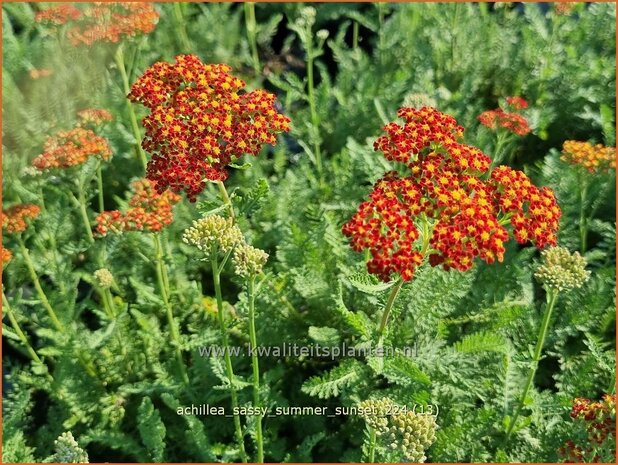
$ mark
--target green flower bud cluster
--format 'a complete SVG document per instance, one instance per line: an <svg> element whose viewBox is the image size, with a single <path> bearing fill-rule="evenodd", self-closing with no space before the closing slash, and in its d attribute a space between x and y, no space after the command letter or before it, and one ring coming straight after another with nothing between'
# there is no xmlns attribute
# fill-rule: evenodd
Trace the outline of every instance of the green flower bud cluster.
<svg viewBox="0 0 618 465"><path fill-rule="evenodd" d="M543 262L536 272L535 277L550 290L559 291L567 291L572 289L581 287L589 278L590 272L585 270L586 262L584 258L577 252L571 254L568 249L561 247L550 247L542 252Z"/></svg>
<svg viewBox="0 0 618 465"><path fill-rule="evenodd" d="M60 463L89 463L89 458L87 453L82 449L74 438L71 432L64 432L55 442L55 453L51 458L53 462Z"/></svg>
<svg viewBox="0 0 618 465"><path fill-rule="evenodd" d="M422 463L426 460L425 450L435 441L436 419L435 415L424 413L417 413L413 411L408 411L404 413L398 413L389 418L391 425L387 437L387 443L391 449L400 451L407 462Z"/></svg>
<svg viewBox="0 0 618 465"><path fill-rule="evenodd" d="M110 271L106 268L102 268L94 271L94 277L97 283L101 288L105 289L110 288L113 284L114 280L113 276Z"/></svg>
<svg viewBox="0 0 618 465"><path fill-rule="evenodd" d="M426 460L425 451L435 440L436 418L433 414L420 413L400 408L388 398L365 400L358 405L366 412L372 412L362 415L368 425L376 431L376 435L382 439L386 446L394 452L398 452L406 461L420 463Z"/></svg>
<svg viewBox="0 0 618 465"><path fill-rule="evenodd" d="M226 253L230 251L238 245L244 242L242 234L239 228L233 222L231 218L226 219L218 215L212 215L193 221L192 227L186 229L183 235L183 242L194 246L205 253L209 253L212 245L216 245L221 252Z"/></svg>
<svg viewBox="0 0 618 465"><path fill-rule="evenodd" d="M363 416L368 426L374 429L378 435L387 433L389 429L388 415L393 411L395 405L389 398L383 398L379 399L372 399L366 400L360 403L359 406L364 412L371 412L363 415Z"/></svg>
<svg viewBox="0 0 618 465"><path fill-rule="evenodd" d="M234 252L233 261L235 269L235 273L239 276L247 278L246 277L254 276L261 273L264 265L268 258L268 254L262 250L243 243L236 248Z"/></svg>

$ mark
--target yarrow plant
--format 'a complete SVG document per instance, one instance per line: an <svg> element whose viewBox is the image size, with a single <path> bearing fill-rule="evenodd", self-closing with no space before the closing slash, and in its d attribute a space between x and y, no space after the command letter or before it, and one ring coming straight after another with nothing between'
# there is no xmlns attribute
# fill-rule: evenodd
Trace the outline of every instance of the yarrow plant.
<svg viewBox="0 0 618 465"><path fill-rule="evenodd" d="M517 241L523 244L531 241L538 249L555 243L561 213L551 189L535 187L524 173L502 165L490 171L490 158L478 149L460 142L464 131L454 118L433 108L424 107L420 109L403 108L397 113L406 122L402 125L393 122L384 127L387 134L376 139L374 148L383 152L387 160L402 163L408 168L408 174L404 176L395 171L388 173L376 183L368 201L361 203L356 214L343 227L343 233L351 239L352 248L357 252L367 248L372 256L367 265L368 271L388 282L394 274L408 282L426 257L432 266L465 271L472 267L474 258L478 257L487 262L502 261L509 233L505 226L509 224Z"/></svg>
<svg viewBox="0 0 618 465"><path fill-rule="evenodd" d="M138 179L131 184L133 194L129 200L129 207L124 213L118 210L106 211L99 214L96 219L96 231L99 235L104 236L110 233L120 233L130 231L158 232L173 222L173 205L180 201L180 196L170 191L158 192L154 182L146 179Z"/></svg>
<svg viewBox="0 0 618 465"><path fill-rule="evenodd" d="M570 140L564 141L561 159L566 162L573 165L581 166L591 173L607 172L611 169L616 170L616 148L603 146L602 144L592 144L588 142Z"/></svg>
<svg viewBox="0 0 618 465"><path fill-rule="evenodd" d="M263 144L276 145L277 134L289 130L290 120L275 109L275 96L262 90L243 92L246 83L230 74L231 67L221 64L211 65L202 63L195 55L179 55L174 64L159 62L148 68L132 87L129 97L132 101L141 103L150 109L150 114L142 121L147 132L142 144L144 149L153 154L147 169L147 178L156 182L158 190L170 189L175 192L185 191L190 201L195 201L196 197L205 187L207 181L223 181L228 177L226 167L244 154L257 155Z"/></svg>
<svg viewBox="0 0 618 465"><path fill-rule="evenodd" d="M586 442L582 443L576 440L569 440L558 452L564 458L564 462L575 463L610 463L614 461L616 453L615 445L616 427L616 400L614 395L605 394L600 401L594 401L584 398L578 398L574 399L570 416L585 430Z"/></svg>
<svg viewBox="0 0 618 465"><path fill-rule="evenodd" d="M568 292L580 287L589 279L590 272L585 269L586 265L585 259L577 252L572 254L565 247L552 247L542 252L542 261L535 273L535 277L544 287L546 291L546 305L540 326L531 366L525 387L513 417L508 419L508 426L504 443L506 444L517 425L517 421L525 405L529 390L532 386L550 324L552 312L560 292Z"/></svg>
<svg viewBox="0 0 618 465"><path fill-rule="evenodd" d="M14 234L24 232L28 226L27 222L38 217L41 211L39 206L31 204L19 204L2 211L1 215L2 221L2 228L8 234Z"/></svg>

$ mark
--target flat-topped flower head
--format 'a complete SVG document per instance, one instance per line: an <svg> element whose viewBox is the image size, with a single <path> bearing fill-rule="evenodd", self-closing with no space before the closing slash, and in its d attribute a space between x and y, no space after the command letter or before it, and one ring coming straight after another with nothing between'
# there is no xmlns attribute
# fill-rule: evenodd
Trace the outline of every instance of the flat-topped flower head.
<svg viewBox="0 0 618 465"><path fill-rule="evenodd" d="M192 226L186 229L183 235L183 241L188 244L196 247L207 254L210 253L212 247L216 246L219 252L226 253L245 242L240 230L231 218L225 218L218 215L211 215L200 219L194 220Z"/></svg>
<svg viewBox="0 0 618 465"><path fill-rule="evenodd" d="M521 97L516 96L506 97L505 104L506 109L500 108L484 111L478 118L482 125L494 130L504 129L519 136L523 136L531 132L527 119L520 112L528 107L528 102Z"/></svg>
<svg viewBox="0 0 618 465"><path fill-rule="evenodd" d="M147 132L141 146L153 155L147 166L147 177L157 182L160 189L170 189L175 192L185 192L192 202L205 187L207 181L223 181L228 177L226 166L244 154L257 155L264 144L276 145L278 133L289 130L290 120L275 109L275 96L262 90L244 92L245 82L229 73L232 68L222 64L204 64L194 55L179 55L175 63L159 62L148 68L132 87L129 97L132 101L141 103L150 109L150 114L142 121Z"/></svg>
<svg viewBox="0 0 618 465"><path fill-rule="evenodd" d="M96 232L103 237L109 233L120 233L130 231L158 232L173 222L173 206L182 199L176 194L170 191L159 193L152 181L145 179L140 179L132 183L133 194L129 201L129 207L124 213L118 210L101 212L96 219Z"/></svg>
<svg viewBox="0 0 618 465"><path fill-rule="evenodd" d="M261 273L268 259L269 255L262 250L243 243L235 248L233 257L233 261L235 269L235 273L239 276L244 277L248 277L255 276Z"/></svg>
<svg viewBox="0 0 618 465"><path fill-rule="evenodd" d="M71 4L58 4L41 10L36 13L35 18L36 22L59 26L78 19L82 16L82 11L73 5Z"/></svg>
<svg viewBox="0 0 618 465"><path fill-rule="evenodd" d="M106 139L97 135L89 129L78 127L71 130L59 132L53 136L49 137L45 142L43 152L33 160L33 166L42 171L54 169L65 169L77 166L83 164L91 157L95 156L107 161L113 155Z"/></svg>
<svg viewBox="0 0 618 465"><path fill-rule="evenodd" d="M39 206L31 204L19 204L2 211L1 218L2 216L2 226L4 231L8 234L13 234L20 233L26 230L28 226L27 222L34 219L39 216L41 210Z"/></svg>
<svg viewBox="0 0 618 465"><path fill-rule="evenodd" d="M427 256L432 266L441 266L445 269L469 270L477 257L487 262L502 261L509 235L506 225L510 224L517 241L521 243L531 242L539 248L555 244L561 212L551 189L535 187L524 173L502 165L490 171L491 159L479 149L461 142L463 131L454 118L433 108L418 108L401 108L398 114L406 123L389 123L384 128L386 134L378 138L374 145L375 150L382 151L388 160L404 164L408 171L406 175L390 172L377 182L367 201L361 203L356 213L343 227L342 232L350 238L352 248L356 251L369 250L371 257L367 264L368 271L388 282L394 273L406 281L412 279L416 269Z"/></svg>
<svg viewBox="0 0 618 465"><path fill-rule="evenodd" d="M611 169L616 169L616 147L606 147L600 144L593 145L587 142L569 140L564 142L561 159L569 164L578 165L583 167L592 173L599 172L607 172Z"/></svg>
<svg viewBox="0 0 618 465"><path fill-rule="evenodd" d="M541 266L536 270L535 276L540 282L548 288L555 291L568 291L572 289L579 288L589 279L590 272L585 269L586 265L585 259L577 252L571 254L568 249L561 247L552 247L542 251L542 256L543 260Z"/></svg>

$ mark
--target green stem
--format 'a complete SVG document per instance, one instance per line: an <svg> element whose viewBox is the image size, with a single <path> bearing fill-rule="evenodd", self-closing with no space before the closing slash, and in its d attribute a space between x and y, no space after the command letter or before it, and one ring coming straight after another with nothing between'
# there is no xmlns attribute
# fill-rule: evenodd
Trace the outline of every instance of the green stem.
<svg viewBox="0 0 618 465"><path fill-rule="evenodd" d="M19 338L26 348L28 353L34 362L43 365L43 363L35 351L30 344L26 336L22 330L16 318L5 294L3 290L2 295L3 309L7 314L12 325L15 331Z"/></svg>
<svg viewBox="0 0 618 465"><path fill-rule="evenodd" d="M371 428L370 439L369 459L369 463L374 463L375 461L376 437L376 430L373 428Z"/></svg>
<svg viewBox="0 0 618 465"><path fill-rule="evenodd" d="M240 450L242 462L246 463L247 459L239 415L236 413L238 405L238 399L236 389L234 385L234 374L229 349L228 336L224 316L220 277L221 270L218 263L218 253L217 246L213 245L211 251L211 263L215 293L217 304L217 315L224 352L226 374L230 384L230 392L236 438Z"/></svg>
<svg viewBox="0 0 618 465"><path fill-rule="evenodd" d="M249 316L249 327L253 374L253 395L254 407L261 408L260 395L260 379L259 362L257 354L257 341L255 325L255 276L251 276L248 281ZM264 463L263 441L262 432L262 417L258 415L256 426L257 458L258 463Z"/></svg>
<svg viewBox="0 0 618 465"><path fill-rule="evenodd" d="M383 314L378 330L378 347L382 346L383 339L385 330L388 320L389 315L392 309L397 296L400 291L402 286L404 282L400 277L397 282L394 286L388 298Z"/></svg>
<svg viewBox="0 0 618 465"><path fill-rule="evenodd" d="M384 19L384 3L382 2L377 3L379 28L378 34L379 44L379 61L382 68L384 61Z"/></svg>
<svg viewBox="0 0 618 465"><path fill-rule="evenodd" d="M316 107L314 81L314 61L313 40L311 37L307 44L307 69L308 91L308 96L310 109L311 119L313 130L317 133L319 126L319 118ZM319 141L317 135L314 135L313 139L314 145L314 151L316 167L321 184L323 181L323 172L321 156L321 150Z"/></svg>
<svg viewBox="0 0 618 465"><path fill-rule="evenodd" d="M173 313L169 298L169 289L167 285L167 274L163 258L162 247L159 235L160 234L156 233L153 235L156 255L156 273L161 295L164 302L168 324L170 328L170 333L175 350L178 368L179 373L184 383L188 384L189 380L187 374L182 357L180 342L180 337Z"/></svg>
<svg viewBox="0 0 618 465"><path fill-rule="evenodd" d="M146 155L141 146L141 142L142 138L135 112L130 100L127 98L126 102L130 118L131 126L136 143L136 152L142 164L144 169L146 169L147 163ZM121 44L118 48L114 58L121 75L125 97L127 97L130 92L130 87L129 80L124 62L123 48Z"/></svg>
<svg viewBox="0 0 618 465"><path fill-rule="evenodd" d="M100 161L97 167L97 180L99 212L103 212L105 210L104 203L104 197L103 186L102 173L101 164Z"/></svg>
<svg viewBox="0 0 618 465"><path fill-rule="evenodd" d="M216 181L221 196L225 205L227 206L231 217L234 222L236 220L235 215L234 208L224 184L222 181Z"/></svg>
<svg viewBox="0 0 618 465"><path fill-rule="evenodd" d="M359 24L356 20L353 23L353 36L352 40L353 46L353 50L357 50L358 49L359 41Z"/></svg>
<svg viewBox="0 0 618 465"><path fill-rule="evenodd" d="M586 207L588 183L585 177L579 184L580 186L580 216L579 220L580 238L581 245L580 246L580 250L582 254L586 252L587 245L588 223L585 209Z"/></svg>
<svg viewBox="0 0 618 465"><path fill-rule="evenodd" d="M248 40L251 52L254 70L257 77L260 75L260 64L257 46L257 41L256 37L257 25L255 14L255 3L251 2L244 2L245 21L247 30Z"/></svg>
<svg viewBox="0 0 618 465"><path fill-rule="evenodd" d="M529 391L533 383L534 378L541 356L542 350L548 330L552 312L553 309L558 296L558 291L549 291L547 295L547 303L537 340L532 364L524 390L515 413L509 424L504 443L506 445L515 426L518 418L524 406L525 401Z"/></svg>
<svg viewBox="0 0 618 465"><path fill-rule="evenodd" d="M58 318L41 286L28 250L20 234L17 238L23 257L31 278L42 304L46 310L53 324L58 331L63 332L66 330Z"/></svg>
<svg viewBox="0 0 618 465"><path fill-rule="evenodd" d="M173 6L174 18L177 24L175 29L178 31L180 38L181 46L184 50L184 53L189 53L192 49L191 43L187 34L184 17L182 9L180 2L173 2Z"/></svg>
<svg viewBox="0 0 618 465"><path fill-rule="evenodd" d="M86 229L88 239L92 243L94 243L94 238L87 210L85 196L83 187L79 182L77 183L78 191L77 197L72 191L70 193L73 201L78 209L85 229Z"/></svg>

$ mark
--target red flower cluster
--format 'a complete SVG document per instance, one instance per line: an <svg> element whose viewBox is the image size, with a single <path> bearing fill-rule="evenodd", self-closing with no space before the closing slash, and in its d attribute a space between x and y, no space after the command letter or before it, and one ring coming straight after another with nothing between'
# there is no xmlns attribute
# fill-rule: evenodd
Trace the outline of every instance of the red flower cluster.
<svg viewBox="0 0 618 465"><path fill-rule="evenodd" d="M513 111L506 111L500 108L483 112L479 117L481 124L491 129L503 128L519 136L523 136L531 132L527 119L522 114L515 112L527 108L528 104L526 100L520 97L507 97L506 102L508 109Z"/></svg>
<svg viewBox="0 0 618 465"><path fill-rule="evenodd" d="M42 10L37 12L35 16L35 22L50 23L54 25L62 25L68 23L66 22L77 20L82 14L81 10L70 4L60 4Z"/></svg>
<svg viewBox="0 0 618 465"><path fill-rule="evenodd" d="M31 204L19 204L13 206L6 210L3 210L1 214L2 224L3 229L9 234L20 233L26 230L27 226L26 220L32 220L39 216L41 210L39 206Z"/></svg>
<svg viewBox="0 0 618 465"><path fill-rule="evenodd" d="M74 129L66 131L62 131L51 137L49 137L45 143L43 153L36 157L33 161L33 166L41 171L56 168L68 168L85 163L90 156L97 156L105 160L111 157L111 150L106 140L90 130L78 127Z"/></svg>
<svg viewBox="0 0 618 465"><path fill-rule="evenodd" d="M141 179L132 183L133 195L129 201L129 207L125 214L117 210L101 212L96 219L96 232L105 237L109 232L118 233L129 231L148 231L153 232L160 231L163 227L172 223L173 219L172 206L180 200L180 196L167 190L159 195L155 183L146 179Z"/></svg>
<svg viewBox="0 0 618 465"><path fill-rule="evenodd" d="M510 97L506 97L506 104L511 107L515 110L522 110L528 108L528 103L524 98L517 96L508 96Z"/></svg>
<svg viewBox="0 0 618 465"><path fill-rule="evenodd" d="M362 203L353 217L342 227L343 234L351 238L351 246L356 251L369 249L372 256L367 266L369 271L387 282L393 273L399 274L403 280L411 280L415 270L427 255L431 265L466 271L472 267L474 258L478 257L487 262L502 261L509 234L503 224L511 223L516 238L521 244L530 241L540 248L555 243L560 211L551 190L534 186L523 172L501 166L489 173L491 159L478 149L460 142L463 130L452 117L432 108L425 107L420 109L406 108L399 109L398 116L404 119L405 124L390 123L384 127L386 134L376 140L374 148L383 152L387 159L405 164L412 175L402 176L393 171L388 173L376 183L368 201Z"/></svg>
<svg viewBox="0 0 618 465"><path fill-rule="evenodd" d="M78 112L77 115L80 121L80 125L87 126L98 126L102 124L107 122L112 121L113 117L109 111L102 109L85 109Z"/></svg>
<svg viewBox="0 0 618 465"><path fill-rule="evenodd" d="M142 34L150 33L154 28L158 20L159 15L151 3L133 2L109 3L97 2L82 10L70 5L59 5L40 11L35 18L39 22L47 22L57 26L71 22L71 26L67 32L67 36L73 45L83 44L90 45L96 42L110 42L115 43L124 38L129 38Z"/></svg>
<svg viewBox="0 0 618 465"><path fill-rule="evenodd" d="M133 101L142 103L152 111L143 121L146 133L142 146L154 155L148 164L147 178L156 181L160 193L168 188L176 192L186 191L189 200L194 201L196 196L204 189L206 180L225 180L227 176L226 166L243 154L257 155L263 144L276 145L278 133L289 130L290 120L275 110L275 96L262 90L242 92L245 85L243 81L229 74L230 67L222 64L206 65L193 55L176 56L176 64L159 62L149 67L133 86L129 98Z"/></svg>
<svg viewBox="0 0 618 465"><path fill-rule="evenodd" d="M563 447L559 449L559 453L565 458L565 462L573 463L594 462L613 462L615 458L616 412L616 400L613 396L606 394L601 401L594 402L584 398L575 398L570 416L576 420L582 422L588 435L588 441L585 446L577 445L570 439Z"/></svg>

